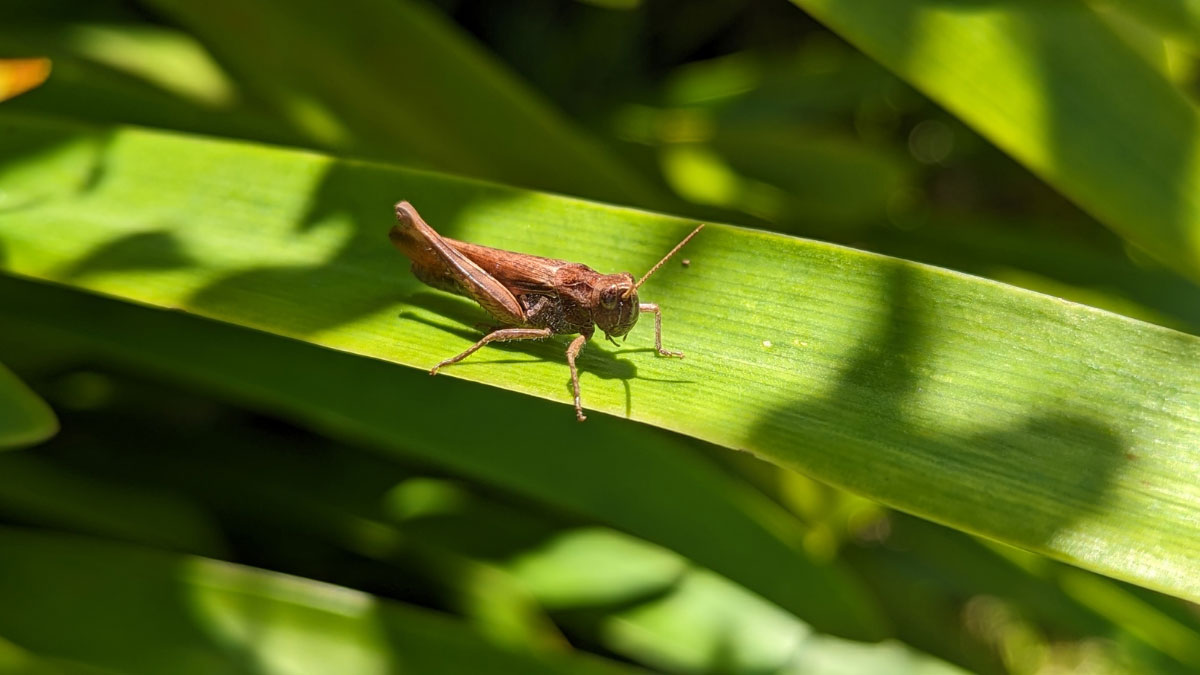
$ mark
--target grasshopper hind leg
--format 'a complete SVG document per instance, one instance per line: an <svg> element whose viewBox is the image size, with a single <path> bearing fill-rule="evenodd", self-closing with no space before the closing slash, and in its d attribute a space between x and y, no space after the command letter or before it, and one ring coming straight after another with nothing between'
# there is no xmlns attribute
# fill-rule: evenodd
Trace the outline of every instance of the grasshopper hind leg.
<svg viewBox="0 0 1200 675"><path fill-rule="evenodd" d="M430 375L436 375L441 368L461 361L491 342L536 339L543 339L552 335L551 328L502 328L490 332L468 349L457 355L439 363L430 370Z"/></svg>

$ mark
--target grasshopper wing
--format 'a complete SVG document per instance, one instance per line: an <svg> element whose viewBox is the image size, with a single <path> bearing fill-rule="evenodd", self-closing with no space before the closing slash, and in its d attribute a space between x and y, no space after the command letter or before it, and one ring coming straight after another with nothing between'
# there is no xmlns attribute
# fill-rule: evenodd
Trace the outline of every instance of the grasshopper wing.
<svg viewBox="0 0 1200 675"><path fill-rule="evenodd" d="M413 261L415 273L426 283L461 294L474 300L486 311L502 323L519 326L526 323L523 308L511 291L472 260L458 251L428 225L407 201L400 201L395 207L398 222L388 233L393 245Z"/></svg>

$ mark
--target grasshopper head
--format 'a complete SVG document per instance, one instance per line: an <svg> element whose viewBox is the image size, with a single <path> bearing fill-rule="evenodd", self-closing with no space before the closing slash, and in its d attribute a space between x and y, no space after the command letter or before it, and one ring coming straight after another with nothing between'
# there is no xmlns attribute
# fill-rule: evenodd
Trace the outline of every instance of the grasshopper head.
<svg viewBox="0 0 1200 675"><path fill-rule="evenodd" d="M639 316L639 302L633 277L628 273L605 275L601 282L593 287L593 318L598 327L604 332L609 340L626 335L635 325Z"/></svg>
<svg viewBox="0 0 1200 675"><path fill-rule="evenodd" d="M669 259L703 228L700 224L635 283L634 278L628 273L605 275L599 284L594 286L592 301L594 322L605 332L607 339L615 343L614 337L625 336L637 323L640 311L637 289Z"/></svg>

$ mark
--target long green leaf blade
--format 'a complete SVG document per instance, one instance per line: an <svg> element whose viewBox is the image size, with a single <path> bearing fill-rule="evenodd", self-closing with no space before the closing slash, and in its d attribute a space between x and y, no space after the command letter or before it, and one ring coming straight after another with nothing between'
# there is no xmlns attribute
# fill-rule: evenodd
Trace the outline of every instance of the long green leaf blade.
<svg viewBox="0 0 1200 675"><path fill-rule="evenodd" d="M643 297L665 307L666 344L689 353L684 361L660 359L638 347L613 353L600 344L585 350L583 385L588 408L668 428L755 454L920 515L1187 598L1199 599L1200 486L1193 479L1200 461L1200 339L1107 313L946 271L828 245L715 225L690 245L691 268L668 266L643 288ZM584 261L601 270L644 270L693 225L667 217L417 173L265 148L120 129L99 131L11 122L0 136L41 148L4 167L0 185L19 205L0 214L7 270L161 307L172 307L366 356L423 368L470 345L476 334L467 327L486 318L467 304L420 287L384 240L393 200L408 197L447 235L528 252ZM524 348L487 350L446 374L567 402L561 342ZM517 416L535 442L558 442L539 435L542 420ZM633 331L629 345L648 345L650 325Z"/></svg>
<svg viewBox="0 0 1200 675"><path fill-rule="evenodd" d="M1200 280L1200 117L1192 104L1162 74L1127 44L1086 3L1009 1L984 3L948 3L937 0L792 0L801 7L937 101L1122 236L1193 279Z"/></svg>

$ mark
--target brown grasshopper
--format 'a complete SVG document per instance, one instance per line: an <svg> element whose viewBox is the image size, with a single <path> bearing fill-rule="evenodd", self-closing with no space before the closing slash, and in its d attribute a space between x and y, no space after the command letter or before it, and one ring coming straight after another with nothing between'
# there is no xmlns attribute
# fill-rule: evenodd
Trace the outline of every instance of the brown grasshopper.
<svg viewBox="0 0 1200 675"><path fill-rule="evenodd" d="M683 358L683 353L664 350L661 341L661 311L657 304L638 302L637 289L704 226L698 226L636 283L630 273L603 275L585 265L496 249L442 237L425 222L409 202L402 201L395 205L397 221L388 234L393 244L412 261L412 271L419 281L435 288L471 298L505 327L495 328L467 350L434 366L429 373L434 376L442 367L461 361L490 342L548 338L555 334L579 334L567 348L577 419L584 422L576 358L598 326L608 340L628 334L644 311L655 314L655 350L662 356Z"/></svg>

